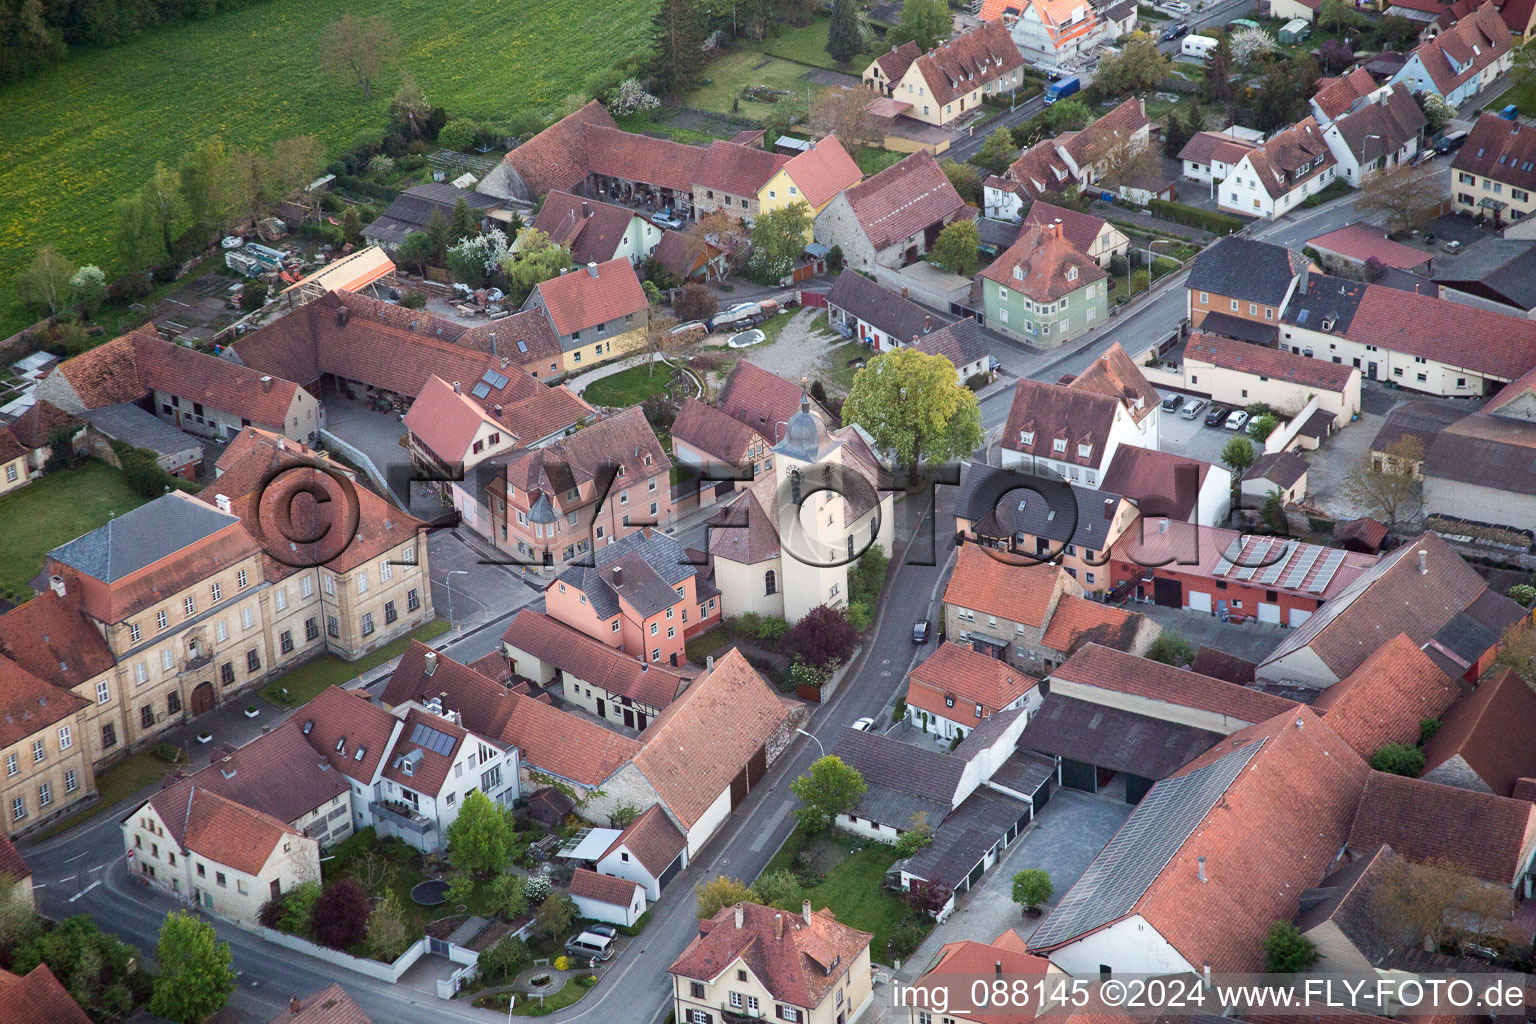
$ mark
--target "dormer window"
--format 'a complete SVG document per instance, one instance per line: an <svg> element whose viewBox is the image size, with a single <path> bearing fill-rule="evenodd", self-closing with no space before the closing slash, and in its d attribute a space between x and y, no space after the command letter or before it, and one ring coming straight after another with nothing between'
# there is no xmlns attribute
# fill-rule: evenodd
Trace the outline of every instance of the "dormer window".
<svg viewBox="0 0 1536 1024"><path fill-rule="evenodd" d="M1033 431L1020 431L1020 438L1021 444L1028 446L1033 444L1035 435Z"/></svg>
<svg viewBox="0 0 1536 1024"><path fill-rule="evenodd" d="M1089 459L1091 452L1091 445L1083 443L1078 444L1078 457L1082 459Z"/></svg>
<svg viewBox="0 0 1536 1024"><path fill-rule="evenodd" d="M345 736L339 738L335 748L337 752L345 753Z"/></svg>
<svg viewBox="0 0 1536 1024"><path fill-rule="evenodd" d="M1017 265L1013 268L1013 276L1019 280L1023 280L1025 275L1021 266Z"/></svg>
<svg viewBox="0 0 1536 1024"><path fill-rule="evenodd" d="M1065 453L1067 445L1066 439L1058 438L1053 440L1053 451L1058 454Z"/></svg>
<svg viewBox="0 0 1536 1024"><path fill-rule="evenodd" d="M1076 267L1069 267L1066 276L1068 281L1075 281L1078 276L1078 271Z"/></svg>
<svg viewBox="0 0 1536 1024"><path fill-rule="evenodd" d="M953 708L955 705L955 697L946 695L945 700L946 707Z"/></svg>

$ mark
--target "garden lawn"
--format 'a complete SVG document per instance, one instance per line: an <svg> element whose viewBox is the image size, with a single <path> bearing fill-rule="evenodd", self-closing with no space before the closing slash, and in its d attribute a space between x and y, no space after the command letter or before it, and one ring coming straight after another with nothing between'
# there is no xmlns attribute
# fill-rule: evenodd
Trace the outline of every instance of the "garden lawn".
<svg viewBox="0 0 1536 1024"><path fill-rule="evenodd" d="M1514 86L1486 105L1485 110L1496 112L1511 103L1516 104L1519 109L1520 114L1527 116L1536 115L1536 81L1526 86Z"/></svg>
<svg viewBox="0 0 1536 1024"><path fill-rule="evenodd" d="M594 406L625 408L639 404L651 396L665 393L673 377L672 371L664 364L656 365L653 373L651 364L646 363L599 379L583 389L582 398Z"/></svg>
<svg viewBox="0 0 1536 1024"><path fill-rule="evenodd" d="M800 27L785 27L778 34L751 45L754 49L766 54L813 66L859 76L872 59L872 55L858 55L847 65L839 65L826 50L830 18L818 16L811 24Z"/></svg>
<svg viewBox="0 0 1536 1024"><path fill-rule="evenodd" d="M855 367L848 364L851 359L871 359L873 355L868 346L851 340L827 352L824 358L827 364L829 377L844 394L850 391L857 371Z"/></svg>
<svg viewBox="0 0 1536 1024"><path fill-rule="evenodd" d="M841 832L833 832L826 839L847 852L816 886L801 888L800 899L810 900L813 909L830 908L841 923L873 934L871 958L881 962L888 962L887 949L891 935L900 924L914 915L901 898L884 888L885 873L897 858L894 847L857 838ZM798 825L763 871L791 870L796 853L809 839Z"/></svg>
<svg viewBox="0 0 1536 1024"><path fill-rule="evenodd" d="M871 176L903 159L905 154L874 147L860 147L854 155L855 162L865 177Z"/></svg>
<svg viewBox="0 0 1536 1024"><path fill-rule="evenodd" d="M0 315L0 338L32 321L15 299L10 280L43 244L53 244L75 261L98 263L111 274L114 203L152 175L157 160L174 166L181 154L206 137L220 133L231 146L262 147L284 137L313 133L334 155L362 131L381 129L399 76L389 75L366 102L357 87L323 73L318 56L325 28L345 13L386 13L404 49L400 65L418 81L429 100L454 114L503 119L519 111L550 111L606 65L644 49L657 0L508 0L467 9L446 0L406 0L383 8L360 0L280 0L146 32L132 41L110 49L84 50L34 78L0 88Z"/></svg>
<svg viewBox="0 0 1536 1024"><path fill-rule="evenodd" d="M805 114L808 88L819 92L820 86L809 86L801 77L810 70L800 64L766 55L760 51L743 49L726 54L708 64L704 73L712 82L689 93L684 99L683 106L729 114L733 113L765 123L772 114L787 104L801 114ZM742 98L741 93L750 84L784 92L775 102ZM739 110L733 110L733 103L739 99Z"/></svg>
<svg viewBox="0 0 1536 1024"><path fill-rule="evenodd" d="M446 620L435 619L354 661L347 661L332 655L327 655L302 665L262 688L259 693L262 698L279 707L296 707L311 700L324 690L334 685L339 686L373 668L402 654L413 640L426 641L447 631L450 627Z"/></svg>
<svg viewBox="0 0 1536 1024"><path fill-rule="evenodd" d="M128 487L124 473L101 461L92 460L72 469L54 472L0 498L0 588L0 596L19 603L33 596L27 582L42 570L47 552L106 523L113 514L124 514L148 500Z"/></svg>
<svg viewBox="0 0 1536 1024"><path fill-rule="evenodd" d="M731 642L733 637L722 624L685 641L685 652L689 662L698 665L704 665L706 657L714 653Z"/></svg>

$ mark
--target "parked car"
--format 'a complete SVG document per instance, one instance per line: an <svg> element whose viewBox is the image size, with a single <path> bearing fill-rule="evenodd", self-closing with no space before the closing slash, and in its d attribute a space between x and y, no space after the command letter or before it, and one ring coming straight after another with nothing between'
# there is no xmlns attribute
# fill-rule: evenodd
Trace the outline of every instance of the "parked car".
<svg viewBox="0 0 1536 1024"><path fill-rule="evenodd" d="M1468 137L1468 131L1459 130L1444 134L1434 147L1438 153L1447 154L1459 149L1466 141Z"/></svg>
<svg viewBox="0 0 1536 1024"><path fill-rule="evenodd" d="M651 223L657 226L676 230L682 228L685 222L671 209L666 209L652 216Z"/></svg>
<svg viewBox="0 0 1536 1024"><path fill-rule="evenodd" d="M1231 407L1220 403L1215 403L1211 407L1205 418L1204 422L1206 426L1219 426L1223 424L1231 411Z"/></svg>
<svg viewBox="0 0 1536 1024"><path fill-rule="evenodd" d="M568 940L564 947L567 954L593 963L611 958L615 950L613 938L595 933L590 929Z"/></svg>
<svg viewBox="0 0 1536 1024"><path fill-rule="evenodd" d="M1166 412L1175 412L1179 407L1184 398L1177 394L1169 394L1162 400L1161 405L1162 410Z"/></svg>
<svg viewBox="0 0 1536 1024"><path fill-rule="evenodd" d="M1420 151L1414 156L1410 162L1410 166L1415 167L1419 166L1434 159L1438 154L1432 149L1427 148Z"/></svg>
<svg viewBox="0 0 1536 1024"><path fill-rule="evenodd" d="M591 924L585 930L589 932L612 939L617 936L617 930L613 925L607 924Z"/></svg>
<svg viewBox="0 0 1536 1024"><path fill-rule="evenodd" d="M1225 428L1234 431L1240 431L1245 428L1250 419L1250 415L1246 410L1239 409L1232 412L1225 422Z"/></svg>
<svg viewBox="0 0 1536 1024"><path fill-rule="evenodd" d="M1463 247L1463 243L1457 240L1452 240L1445 243L1442 248L1445 253L1452 254L1457 254Z"/></svg>
<svg viewBox="0 0 1536 1024"><path fill-rule="evenodd" d="M1509 121L1517 121L1519 117L1519 108L1517 104L1508 104L1499 111L1498 116Z"/></svg>
<svg viewBox="0 0 1536 1024"><path fill-rule="evenodd" d="M852 728L859 731L870 732L874 732L874 719L870 717L859 718L853 725Z"/></svg>
<svg viewBox="0 0 1536 1024"><path fill-rule="evenodd" d="M921 619L915 623L913 631L913 639L914 643L921 644L928 642L931 625L930 619Z"/></svg>
<svg viewBox="0 0 1536 1024"><path fill-rule="evenodd" d="M1206 400L1193 398L1184 404L1180 412L1181 417L1187 420L1195 420L1205 408L1207 404Z"/></svg>
<svg viewBox="0 0 1536 1024"><path fill-rule="evenodd" d="M1186 15L1190 13L1191 9L1190 5L1182 0L1163 0L1165 1L1157 5L1157 8L1165 12Z"/></svg>

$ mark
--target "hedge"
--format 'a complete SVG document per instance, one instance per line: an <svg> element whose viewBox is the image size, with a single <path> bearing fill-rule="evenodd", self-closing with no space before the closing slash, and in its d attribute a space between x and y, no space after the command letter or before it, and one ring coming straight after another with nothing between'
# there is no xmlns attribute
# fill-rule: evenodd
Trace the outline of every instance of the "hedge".
<svg viewBox="0 0 1536 1024"><path fill-rule="evenodd" d="M400 191L380 186L375 183L352 175L337 174L334 181L334 187L339 188L351 193L388 203L398 197Z"/></svg>
<svg viewBox="0 0 1536 1024"><path fill-rule="evenodd" d="M1216 234L1231 234L1243 229L1244 223L1240 218L1178 203L1153 198L1148 205L1148 210L1154 215L1172 222L1201 228Z"/></svg>

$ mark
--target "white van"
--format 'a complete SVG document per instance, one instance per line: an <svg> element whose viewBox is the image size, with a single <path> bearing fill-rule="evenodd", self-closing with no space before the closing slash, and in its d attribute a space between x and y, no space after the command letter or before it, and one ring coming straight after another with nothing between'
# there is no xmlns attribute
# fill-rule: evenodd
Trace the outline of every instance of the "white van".
<svg viewBox="0 0 1536 1024"><path fill-rule="evenodd" d="M1215 38L1196 35L1189 35L1184 38L1181 45L1181 55L1205 60L1209 58L1210 53L1216 49L1219 44Z"/></svg>
<svg viewBox="0 0 1536 1024"><path fill-rule="evenodd" d="M578 935L568 940L564 948L569 955L595 962L608 960L614 954L614 941L612 937L600 935L589 931L584 931Z"/></svg>

